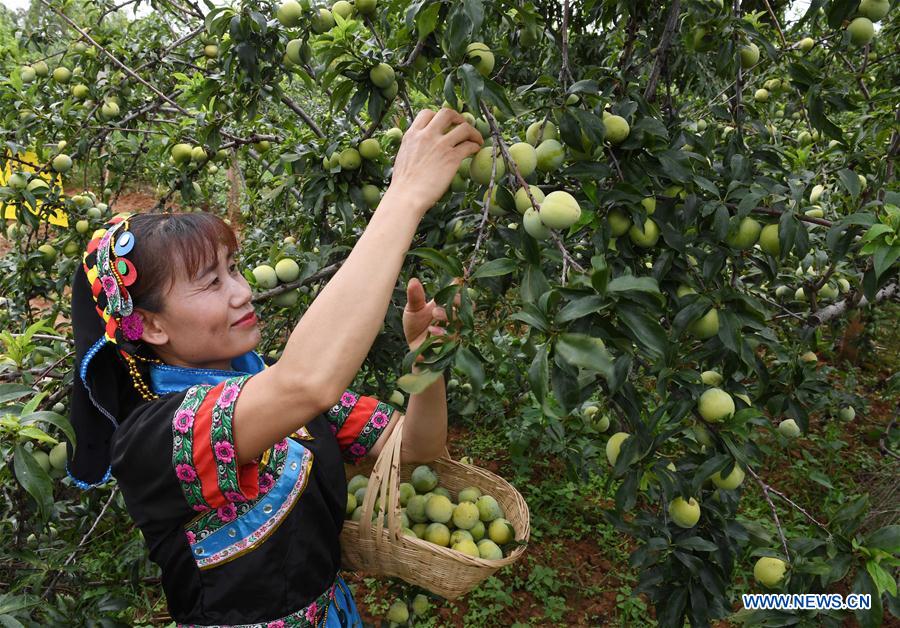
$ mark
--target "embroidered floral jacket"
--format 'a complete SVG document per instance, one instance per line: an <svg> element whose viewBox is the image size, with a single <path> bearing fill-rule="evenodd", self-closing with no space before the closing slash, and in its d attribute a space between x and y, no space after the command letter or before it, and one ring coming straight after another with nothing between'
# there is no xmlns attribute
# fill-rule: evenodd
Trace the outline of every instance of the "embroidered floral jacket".
<svg viewBox="0 0 900 628"><path fill-rule="evenodd" d="M347 390L332 408L243 467L236 464L232 420L235 405L250 372L167 368L175 370L155 373L152 381L161 398L139 405L112 436L112 472L121 489L127 509L144 536L151 559L160 566L170 615L180 624L305 626L315 622L318 612L326 606L340 566L339 536L344 520L347 495L344 462L355 462L369 451L390 421L393 406ZM194 382L180 391L186 379Z"/></svg>

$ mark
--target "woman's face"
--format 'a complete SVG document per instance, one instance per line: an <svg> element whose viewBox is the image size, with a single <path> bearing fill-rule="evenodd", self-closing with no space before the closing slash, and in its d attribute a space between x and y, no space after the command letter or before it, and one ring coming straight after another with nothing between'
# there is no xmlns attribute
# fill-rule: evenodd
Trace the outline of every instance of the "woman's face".
<svg viewBox="0 0 900 628"><path fill-rule="evenodd" d="M152 345L161 359L168 364L197 368L231 369L231 360L255 348L262 339L251 299L251 289L224 245L219 245L215 264L199 271L196 277L187 278L182 270L164 298L163 311L156 313L141 311L144 321L143 340Z"/></svg>

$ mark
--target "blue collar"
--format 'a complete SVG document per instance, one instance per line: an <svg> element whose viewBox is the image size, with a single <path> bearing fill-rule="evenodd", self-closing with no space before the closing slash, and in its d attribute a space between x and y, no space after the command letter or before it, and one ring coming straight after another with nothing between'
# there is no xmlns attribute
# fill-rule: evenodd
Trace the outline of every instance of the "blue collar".
<svg viewBox="0 0 900 628"><path fill-rule="evenodd" d="M151 364L150 369L151 388L157 394L161 395L174 392L179 392L198 384L208 384L215 385L227 379L247 374L256 374L264 369L265 365L262 359L256 352L251 350L245 354L233 359L231 363L233 370L209 369L202 369L183 367L164 364L159 365Z"/></svg>

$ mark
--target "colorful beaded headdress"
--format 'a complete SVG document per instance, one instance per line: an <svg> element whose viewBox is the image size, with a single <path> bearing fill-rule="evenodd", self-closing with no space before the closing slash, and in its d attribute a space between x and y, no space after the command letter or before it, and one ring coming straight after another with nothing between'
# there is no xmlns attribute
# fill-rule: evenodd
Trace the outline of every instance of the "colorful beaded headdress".
<svg viewBox="0 0 900 628"><path fill-rule="evenodd" d="M136 311L128 289L137 280L137 271L127 256L135 246L134 234L129 230L129 213L123 213L116 216L94 234L85 251L82 264L76 271L72 284L72 322L75 339L77 380L73 383L70 419L77 437L77 448L69 444L68 473L78 487L85 489L107 482L111 474L109 444L119 420L141 401L156 398L140 376L135 359L158 362L138 356L139 342L143 329L142 320ZM128 372L123 372L123 360Z"/></svg>

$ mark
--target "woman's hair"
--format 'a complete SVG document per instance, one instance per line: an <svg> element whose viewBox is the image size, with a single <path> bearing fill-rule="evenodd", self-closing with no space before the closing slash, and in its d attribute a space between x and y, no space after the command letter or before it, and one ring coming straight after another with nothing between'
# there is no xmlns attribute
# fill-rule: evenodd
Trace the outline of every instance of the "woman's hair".
<svg viewBox="0 0 900 628"><path fill-rule="evenodd" d="M135 306L151 312L160 312L163 308L164 296L175 282L179 273L188 278L194 278L199 270L206 268L217 261L219 244L224 245L230 255L238 248L237 240L232 228L216 215L202 212L189 213L137 214L129 217L129 229L134 236L135 246L128 256L137 273L137 280L128 289Z"/></svg>

